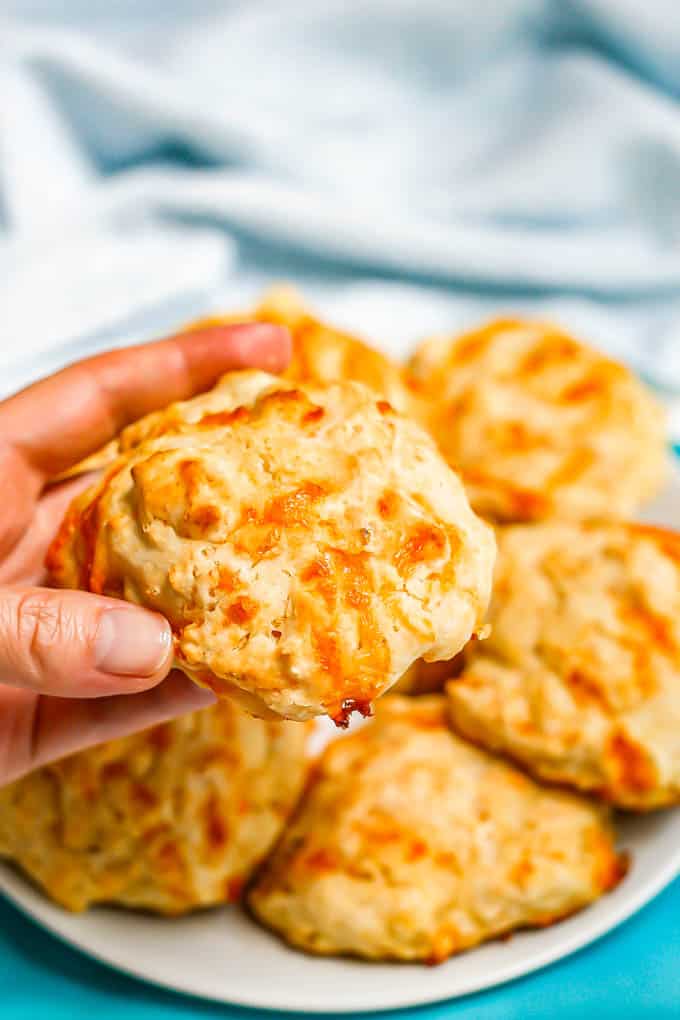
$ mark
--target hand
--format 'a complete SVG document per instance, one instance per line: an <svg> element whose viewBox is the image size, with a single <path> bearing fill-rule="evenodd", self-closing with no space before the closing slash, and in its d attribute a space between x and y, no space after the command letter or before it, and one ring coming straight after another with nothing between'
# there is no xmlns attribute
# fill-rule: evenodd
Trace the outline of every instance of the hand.
<svg viewBox="0 0 680 1020"><path fill-rule="evenodd" d="M78 592L39 587L45 581L43 563L46 549L71 499L90 479L82 478L46 489L46 483L110 440L124 425L154 409L208 388L220 374L234 368L255 367L273 371L284 369L290 355L290 338L283 328L259 324L209 327L156 343L108 353L77 363L0 403L0 786L17 778L33 768L77 750L143 728L212 703L214 696L176 671L170 673L172 646L170 627L163 617L119 600Z"/></svg>

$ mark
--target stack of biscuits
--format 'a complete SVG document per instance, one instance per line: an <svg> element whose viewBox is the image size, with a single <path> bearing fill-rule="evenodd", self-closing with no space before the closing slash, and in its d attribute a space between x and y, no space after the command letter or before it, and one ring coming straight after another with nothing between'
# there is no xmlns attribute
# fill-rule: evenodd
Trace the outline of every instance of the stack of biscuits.
<svg viewBox="0 0 680 1020"><path fill-rule="evenodd" d="M616 848L615 813L667 808L680 800L680 535L631 520L666 480L666 447L663 411L632 373L547 323L504 318L467 334L429 338L402 367L358 339L317 321L291 289L281 287L245 316L230 317L284 323L293 335L293 363L280 380L259 372L230 373L210 392L144 418L86 464L102 474L71 506L47 559L54 583L127 599L163 612L173 628L176 666L219 696L214 707L49 765L0 791L0 849L58 902L73 911L101 902L173 915L238 899L256 921L309 953L432 963L519 928L549 925L587 906L623 879L629 861ZM308 749L314 717L328 715L342 728L357 713L368 718L313 760Z"/></svg>

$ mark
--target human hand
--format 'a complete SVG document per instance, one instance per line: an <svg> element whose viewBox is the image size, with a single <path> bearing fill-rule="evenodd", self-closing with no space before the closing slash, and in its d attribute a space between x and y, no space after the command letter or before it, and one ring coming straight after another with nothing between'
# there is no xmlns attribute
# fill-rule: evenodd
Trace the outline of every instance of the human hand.
<svg viewBox="0 0 680 1020"><path fill-rule="evenodd" d="M71 499L92 478L82 478L49 487L47 483L111 439L124 425L154 409L208 388L226 370L249 367L279 372L290 357L290 340L285 328L260 324L206 327L159 342L99 355L71 366L0 403L0 786L36 767L77 750L143 728L212 703L214 696L172 670L172 640L169 626L163 617L119 600L75 591L56 590L41 586L45 579L43 563L47 547Z"/></svg>

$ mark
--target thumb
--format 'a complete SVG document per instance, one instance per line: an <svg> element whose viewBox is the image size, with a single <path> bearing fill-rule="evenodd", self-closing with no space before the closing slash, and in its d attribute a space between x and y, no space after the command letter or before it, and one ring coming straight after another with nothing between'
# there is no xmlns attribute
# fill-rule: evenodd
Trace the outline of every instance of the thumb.
<svg viewBox="0 0 680 1020"><path fill-rule="evenodd" d="M0 586L0 683L27 688L40 693L64 697L86 698L140 691L154 686L166 676L172 664L172 634L168 623L162 616L118 600L69 590Z"/></svg>

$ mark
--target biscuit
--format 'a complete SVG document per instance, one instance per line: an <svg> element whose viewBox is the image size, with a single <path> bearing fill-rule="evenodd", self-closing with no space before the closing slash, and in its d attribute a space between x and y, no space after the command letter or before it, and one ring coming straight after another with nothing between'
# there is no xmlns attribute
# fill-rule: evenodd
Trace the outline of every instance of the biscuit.
<svg viewBox="0 0 680 1020"><path fill-rule="evenodd" d="M626 523L594 524L555 522L499 529L499 553L492 604L490 639L474 647L462 676L447 686L455 728L478 743L513 757L536 776L600 794L620 807L643 810L680 801L680 535L669 531Z"/></svg>
<svg viewBox="0 0 680 1020"><path fill-rule="evenodd" d="M399 411L406 414L411 410L414 398L405 380L402 366L357 337L317 319L294 287L286 284L280 284L272 287L264 293L254 308L241 314L215 315L201 319L189 325L186 329L199 329L207 326L253 322L267 323L285 326L292 336L292 356L290 364L283 377L297 383L327 384L342 381L353 381L362 383L383 396Z"/></svg>
<svg viewBox="0 0 680 1020"><path fill-rule="evenodd" d="M520 927L548 925L588 904L616 884L626 869L617 854L605 811L577 795L545 789L509 765L465 743L448 729L445 698L436 695L417 699L389 696L379 703L375 721L329 746L295 817L248 892L247 901L256 918L297 947L318 954L349 954L376 960L442 961L452 954Z"/></svg>
<svg viewBox="0 0 680 1020"><path fill-rule="evenodd" d="M289 285L277 285L266 292L255 307L241 314L213 315L199 319L185 326L180 332L187 332L212 326L254 322L270 323L286 326L292 335L292 360L283 377L294 382L327 384L342 381L354 381L362 383L383 396L400 412L414 414L414 398L405 382L402 367L358 338L320 321L313 316L296 290ZM61 473L53 481L61 481L87 472L101 469L111 464L122 448L119 436L74 466ZM124 431L128 444L136 442L136 433L133 427ZM174 406L183 409L188 401Z"/></svg>
<svg viewBox="0 0 680 1020"><path fill-rule="evenodd" d="M262 298L252 315L256 320L286 326L290 331L293 341L292 359L284 377L301 383L331 383L345 380L359 382L385 397L398 410L406 414L410 411L412 398L404 380L401 366L353 335L339 330L315 318L294 288L286 286L271 288Z"/></svg>
<svg viewBox="0 0 680 1020"><path fill-rule="evenodd" d="M102 479L75 499L48 554L47 564L54 583L130 600L165 614L174 630L175 665L220 696L236 696L249 711L301 720L325 713L342 725L352 709L368 713L373 700L391 686L419 656L429 660L451 658L481 624L489 597L495 545L491 530L471 512L462 485L423 430L361 384L345 382L323 387L296 385L259 372L227 374L212 392L153 414L126 429L120 437L121 454Z"/></svg>
<svg viewBox="0 0 680 1020"><path fill-rule="evenodd" d="M640 504L655 494L664 480L666 467L664 414L656 401L625 367L608 359L550 325L529 320L502 319L460 337L438 336L424 342L415 352L407 369L410 385L420 400L421 416L449 462L461 473L474 509L484 517L504 522L541 520L555 515L580 519L632 514Z"/></svg>
<svg viewBox="0 0 680 1020"><path fill-rule="evenodd" d="M396 693L414 696L442 692L447 682L461 670L464 653L460 653L455 659L428 663L420 658L408 669L391 689L392 693Z"/></svg>
<svg viewBox="0 0 680 1020"><path fill-rule="evenodd" d="M41 769L0 790L0 855L10 858L54 900L69 910L80 911L99 901L172 915L236 899L245 882L276 840L300 794L307 774L306 751L309 725L255 720L231 703L223 702L169 723L83 751Z"/></svg>

